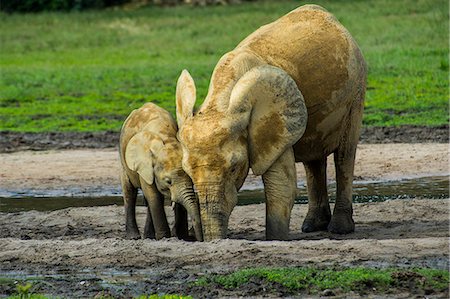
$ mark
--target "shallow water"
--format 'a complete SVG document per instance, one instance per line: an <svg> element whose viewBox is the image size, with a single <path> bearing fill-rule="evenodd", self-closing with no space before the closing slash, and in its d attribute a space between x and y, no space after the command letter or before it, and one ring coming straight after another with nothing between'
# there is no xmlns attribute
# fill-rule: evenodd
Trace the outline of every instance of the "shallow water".
<svg viewBox="0 0 450 299"><path fill-rule="evenodd" d="M449 198L449 176L434 176L396 181L374 182L355 182L353 188L354 192L353 199L354 202L376 202L394 199L405 199L418 197L423 198ZM0 212L12 212L32 210L44 211L48 211L72 207L102 206L115 204L119 205L123 204L122 197L116 192L108 196L57 196L58 192L53 193L48 196L42 196L38 193L30 196L23 192L0 197ZM254 190L247 190L239 192L238 199L238 205L246 205L264 202L264 193L263 189L256 189ZM297 194L296 203L307 203L306 186L299 186ZM329 194L331 201L333 201L335 192L335 184L329 184ZM143 205L143 200L141 196L138 201L139 205Z"/></svg>

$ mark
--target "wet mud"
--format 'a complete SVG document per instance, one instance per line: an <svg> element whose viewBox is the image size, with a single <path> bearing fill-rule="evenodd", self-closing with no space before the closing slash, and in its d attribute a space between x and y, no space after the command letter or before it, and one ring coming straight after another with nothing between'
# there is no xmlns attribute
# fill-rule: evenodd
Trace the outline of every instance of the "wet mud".
<svg viewBox="0 0 450 299"><path fill-rule="evenodd" d="M176 293L189 294L199 298L214 298L222 296L251 296L240 289L234 291L204 287L194 287L192 283L199 278L211 273L224 273L248 267L304 267L333 268L358 266L377 267L425 267L441 269L448 269L449 227L448 199L402 199L376 203L354 204L356 232L345 236L331 234L326 232L302 233L300 228L307 211L307 205L295 205L292 213L290 241L264 241L265 205L261 204L236 207L231 216L228 239L209 242L186 242L171 238L158 241L152 240L124 240L124 212L121 206L71 208L48 212L31 211L11 213L0 213L0 277L18 280L32 278L39 282L39 292L71 297L92 297L100 293L123 297L157 293ZM265 295L277 297L282 295L281 288L268 292L265 285L255 285L252 295ZM145 207L138 207L138 224L143 228ZM0 292L5 294L14 290L12 284L3 284ZM169 223L173 222L172 210L168 207ZM415 293L411 290L402 290L408 297ZM399 294L385 296L390 298L404 295ZM447 294L433 294L440 297Z"/></svg>

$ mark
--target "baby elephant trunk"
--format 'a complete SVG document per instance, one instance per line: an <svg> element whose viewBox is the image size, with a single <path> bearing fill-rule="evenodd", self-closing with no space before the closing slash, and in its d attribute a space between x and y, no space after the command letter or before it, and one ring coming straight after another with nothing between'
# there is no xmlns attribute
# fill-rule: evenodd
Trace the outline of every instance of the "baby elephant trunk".
<svg viewBox="0 0 450 299"><path fill-rule="evenodd" d="M201 221L198 201L192 187L188 189L186 186L180 193L180 199L176 202L179 202L186 210L188 214L192 220L196 239L198 241L203 241L202 223Z"/></svg>

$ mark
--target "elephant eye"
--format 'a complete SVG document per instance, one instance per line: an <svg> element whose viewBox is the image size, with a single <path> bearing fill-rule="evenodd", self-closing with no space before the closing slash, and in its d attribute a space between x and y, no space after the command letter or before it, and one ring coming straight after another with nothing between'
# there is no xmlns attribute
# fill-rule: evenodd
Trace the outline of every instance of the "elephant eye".
<svg viewBox="0 0 450 299"><path fill-rule="evenodd" d="M164 180L166 184L171 185L172 184L172 180L169 178L165 178Z"/></svg>

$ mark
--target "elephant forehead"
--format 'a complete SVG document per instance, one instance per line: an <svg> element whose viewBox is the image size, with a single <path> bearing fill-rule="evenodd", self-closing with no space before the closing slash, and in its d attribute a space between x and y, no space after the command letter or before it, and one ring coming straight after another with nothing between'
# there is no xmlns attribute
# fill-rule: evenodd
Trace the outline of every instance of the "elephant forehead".
<svg viewBox="0 0 450 299"><path fill-rule="evenodd" d="M230 130L221 125L219 122L205 121L195 121L188 126L184 127L181 133L182 140L187 148L209 148L221 146L230 136Z"/></svg>
<svg viewBox="0 0 450 299"><path fill-rule="evenodd" d="M162 159L163 164L166 169L174 169L181 168L182 158L182 153L179 151L168 151L166 156Z"/></svg>
<svg viewBox="0 0 450 299"><path fill-rule="evenodd" d="M214 153L209 152L208 154L205 153L200 151L192 155L189 155L188 162L193 168L199 168L203 167L207 170L216 169L221 169L226 166L226 161L224 157L221 153L214 152Z"/></svg>

